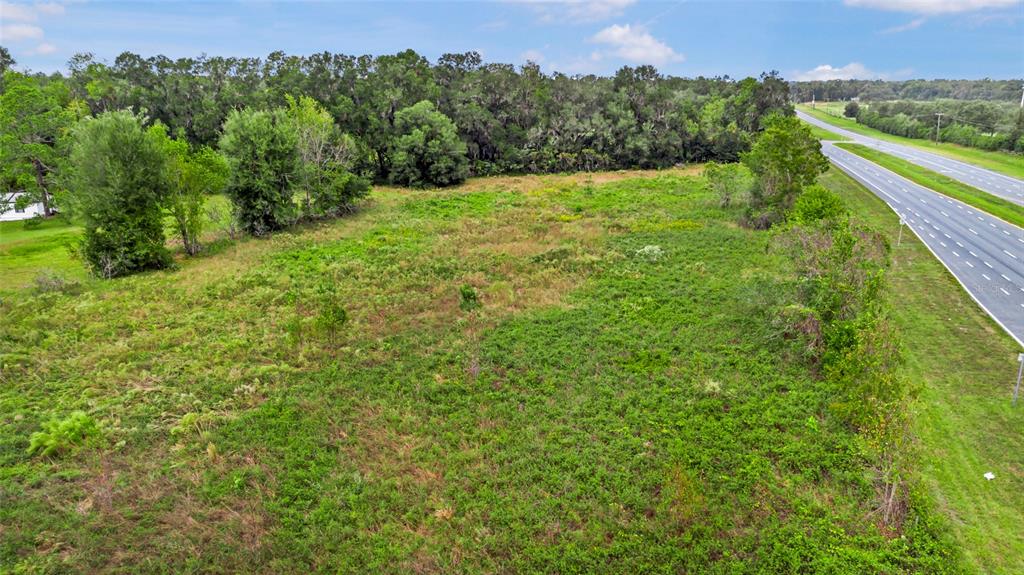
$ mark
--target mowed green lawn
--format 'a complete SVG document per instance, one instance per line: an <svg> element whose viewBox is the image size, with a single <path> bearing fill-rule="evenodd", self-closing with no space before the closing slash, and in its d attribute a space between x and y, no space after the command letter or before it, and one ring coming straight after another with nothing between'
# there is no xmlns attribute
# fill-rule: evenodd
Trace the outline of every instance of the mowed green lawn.
<svg viewBox="0 0 1024 575"><path fill-rule="evenodd" d="M38 223L21 221L0 222L0 294L16 292L27 287L33 286L37 279L57 277L69 282L86 282L91 281L82 263L74 257L74 247L80 239L82 229L73 219L54 217ZM229 200L223 194L207 197L206 232L204 238L207 243L214 243L223 238L230 208ZM180 251L180 242L174 241L175 231L172 218L165 219L165 228L171 249Z"/></svg>
<svg viewBox="0 0 1024 575"><path fill-rule="evenodd" d="M901 246L895 246L899 219L879 198L835 168L820 179L825 185L839 193L856 213L884 232L893 244L893 263L888 275L896 321L902 333L908 374L920 388L914 419L922 463L920 470L925 486L950 522L975 573L1024 573L1024 402L1011 406L1012 385L1016 375L1018 346L985 314L917 238L904 229ZM997 478L988 482L983 476L992 471Z"/></svg>
<svg viewBox="0 0 1024 575"><path fill-rule="evenodd" d="M83 572L684 573L878 573L961 572L960 556L944 521L920 496L913 501L901 533L879 527L875 488L855 437L830 414L836 392L805 362L800 342L784 338L779 311L798 301L799 280L769 234L736 226L742 207L721 209L695 170L667 172L489 178L443 192L377 188L363 209L350 217L253 240L240 240L171 270L88 284L77 294L19 292L0 303L0 570ZM54 458L27 455L28 438L47 418L83 409L100 422L102 438ZM1002 425L921 437L931 467L949 451L984 463L943 483L954 487L991 467L1008 483L1021 469L971 450ZM979 523L965 542L1008 553L985 564L1019 565L1020 547L991 541ZM1009 348L986 324L969 315L965 336L989 337L992 374ZM1001 520L1021 510L1020 499L993 482L1003 498L968 513ZM324 329L323 311L341 302L349 321L338 330ZM984 406L961 407L955 418L997 407L994 390ZM929 366L952 378L969 364ZM940 281L927 291L955 294L955 288ZM1006 383L972 378L979 391ZM963 391L947 401L976 401ZM995 438L987 449L1015 441ZM945 397L945 386L924 393ZM999 407L996 418L1017 417Z"/></svg>
<svg viewBox="0 0 1024 575"><path fill-rule="evenodd" d="M82 266L71 257L69 247L75 243L80 234L80 229L62 218L51 218L30 229L26 228L24 221L0 222L0 293L22 288L31 283L40 274L46 272L58 273L72 280L84 279L86 274Z"/></svg>
<svg viewBox="0 0 1024 575"><path fill-rule="evenodd" d="M811 109L807 104L797 105L797 108L819 119L848 130L883 140L910 145L935 153L995 171L1012 177L1024 179L1024 155L976 149L954 144L891 135L861 124L852 119L841 116L842 110L833 113L840 115L831 115L819 109Z"/></svg>

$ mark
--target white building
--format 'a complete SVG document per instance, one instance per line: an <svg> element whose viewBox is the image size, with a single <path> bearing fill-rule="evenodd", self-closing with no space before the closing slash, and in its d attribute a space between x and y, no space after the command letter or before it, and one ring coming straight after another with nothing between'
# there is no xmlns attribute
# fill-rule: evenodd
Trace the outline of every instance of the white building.
<svg viewBox="0 0 1024 575"><path fill-rule="evenodd" d="M16 200L22 194L14 194L8 197L4 197L0 196L0 210L4 210L0 214L0 221L12 221L28 219L44 213L43 205L40 203L31 204L20 210L15 208Z"/></svg>

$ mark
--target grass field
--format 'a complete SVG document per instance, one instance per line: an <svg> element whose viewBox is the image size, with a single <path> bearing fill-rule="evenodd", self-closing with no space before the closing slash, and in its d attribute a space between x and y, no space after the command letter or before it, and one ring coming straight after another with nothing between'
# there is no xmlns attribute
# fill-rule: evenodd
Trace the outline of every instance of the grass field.
<svg viewBox="0 0 1024 575"><path fill-rule="evenodd" d="M842 116L845 110L846 102L814 102L814 108L811 108L810 102L804 102L802 107L814 110L818 110L831 115L838 116Z"/></svg>
<svg viewBox="0 0 1024 575"><path fill-rule="evenodd" d="M839 147L856 154L898 174L918 184L961 201L998 217L1017 226L1024 227L1024 207L1004 199L990 194L939 173L862 145L849 143L838 143Z"/></svg>
<svg viewBox="0 0 1024 575"><path fill-rule="evenodd" d="M53 218L40 223L37 228L27 230L23 221L0 222L0 281L0 293L19 289L31 283L37 275L46 270L62 274L72 280L80 280L85 278L85 272L81 265L71 257L68 247L77 240L81 229L61 218Z"/></svg>
<svg viewBox="0 0 1024 575"><path fill-rule="evenodd" d="M56 217L41 222L38 226L28 227L24 221L0 222L0 294L16 292L33 284L38 277L57 276L71 282L88 282L89 278L82 264L73 257L73 247L77 242L83 230L75 222L61 217ZM203 239L207 243L216 242L225 236L225 228L229 214L229 201L225 196L217 195L207 197L206 232ZM172 239L176 235L172 218L165 219L166 236ZM180 253L180 244L172 241L170 247Z"/></svg>
<svg viewBox="0 0 1024 575"><path fill-rule="evenodd" d="M922 461L921 473L925 484L937 505L950 521L973 570L979 573L1024 573L1024 530L1021 521L1024 503L1024 402L1013 409L1010 403L1018 347L974 302L917 238L904 232L901 246L895 246L898 218L879 198L835 168L822 178L823 183L840 194L858 215L885 232L894 246L892 267L888 275L896 319L904 340L908 374L921 387L914 417ZM987 482L982 475L991 470L997 479Z"/></svg>
<svg viewBox="0 0 1024 575"><path fill-rule="evenodd" d="M775 313L797 300L798 280L787 257L771 248L770 234L737 227L740 208L722 209L694 170L478 179L446 192L377 188L362 211L341 220L302 227L261 240L240 240L170 270L84 284L78 293L20 291L0 305L0 570L31 572L525 572L876 573L961 572L961 554L934 506L950 512L975 565L1010 573L1024 555L1011 530L1021 510L1019 434L997 435L1022 423L1006 406L1002 371L1010 347L943 276L922 259L913 265L931 285L900 318L910 329L907 346L989 346L983 359L957 348L955 365L913 354L910 369L923 386L921 445L927 461L925 484L899 537L877 526L875 494L855 437L829 414L835 392L802 358L799 342L782 337ZM99 421L100 437L54 458L28 455L28 438L51 416L63 417L78 409ZM892 223L855 187L842 193L865 205L882 226ZM349 321L325 323L340 302ZM979 474L992 468L1000 482L982 483ZM953 309L967 314L955 323L943 315ZM909 241L895 253L901 263L912 248ZM907 264L895 271L903 290Z"/></svg>
<svg viewBox="0 0 1024 575"><path fill-rule="evenodd" d="M841 115L841 111L837 112L838 116L828 114L819 109L812 109L806 105L797 105L798 109L836 126L855 132L888 141L910 145L932 152L1008 175L1012 177L1024 179L1024 156L1003 152L986 151L950 143L936 143L931 141L891 135L858 123Z"/></svg>

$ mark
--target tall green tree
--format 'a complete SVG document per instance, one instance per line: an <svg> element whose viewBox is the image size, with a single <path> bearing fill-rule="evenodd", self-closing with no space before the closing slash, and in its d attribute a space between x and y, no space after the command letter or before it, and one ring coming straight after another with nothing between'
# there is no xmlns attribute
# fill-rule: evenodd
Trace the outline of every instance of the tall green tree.
<svg viewBox="0 0 1024 575"><path fill-rule="evenodd" d="M430 101L422 101L412 106L402 110L396 115L395 124L397 135L393 150L391 178L392 182L413 186L447 186L465 181L468 173L467 147L458 136L453 121L438 111Z"/></svg>
<svg viewBox="0 0 1024 575"><path fill-rule="evenodd" d="M73 128L70 161L72 167L71 194L85 229L79 250L91 271L100 277L109 278L147 269L163 268L170 263L170 257L165 245L162 205L170 188L168 158L157 136L143 128L144 118L127 111L114 111L83 120Z"/></svg>
<svg viewBox="0 0 1024 575"><path fill-rule="evenodd" d="M61 166L65 163L66 150L61 144L75 118L68 109L69 91L62 81L51 81L44 84L37 78L10 71L4 74L4 89L0 97L0 173L5 181L15 183L11 191L23 193L28 200L41 203L46 216L52 215L54 208L54 189Z"/></svg>
<svg viewBox="0 0 1024 575"><path fill-rule="evenodd" d="M235 214L242 229L257 237L290 225L296 219L297 207L293 199L293 180L297 178L300 168L296 134L292 124L284 110L263 111L247 110L232 112L225 123L219 147L230 165L230 175L227 191L234 205Z"/></svg>
<svg viewBox="0 0 1024 575"><path fill-rule="evenodd" d="M757 180L752 197L755 207L767 207L782 213L790 208L803 187L813 184L817 177L828 168L829 162L821 152L820 142L813 136L808 125L793 116L773 116L766 121L766 127L749 152L743 155L743 161L755 175Z"/></svg>

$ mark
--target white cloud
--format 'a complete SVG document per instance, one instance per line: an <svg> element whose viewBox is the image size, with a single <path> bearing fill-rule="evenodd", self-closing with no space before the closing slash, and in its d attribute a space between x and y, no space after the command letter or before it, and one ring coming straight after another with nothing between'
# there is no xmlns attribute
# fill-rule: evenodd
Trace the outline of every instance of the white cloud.
<svg viewBox="0 0 1024 575"><path fill-rule="evenodd" d="M652 36L643 26L625 25L612 25L602 30L591 38L592 42L609 46L612 54L626 60L638 63L659 65L671 62L679 62L685 59L683 55L676 52L668 45ZM598 60L601 54L597 54Z"/></svg>
<svg viewBox="0 0 1024 575"><path fill-rule="evenodd" d="M32 54L41 55L46 55L51 54L57 51L57 47L49 42L44 42L39 44L35 49L31 51Z"/></svg>
<svg viewBox="0 0 1024 575"><path fill-rule="evenodd" d="M529 5L538 15L542 22L582 23L595 22L605 20L622 15L625 9L636 3L636 0L506 0L511 2Z"/></svg>
<svg viewBox="0 0 1024 575"><path fill-rule="evenodd" d="M41 27L27 24L4 24L0 26L0 41L15 42L27 39L41 39L43 36L43 31Z"/></svg>
<svg viewBox="0 0 1024 575"><path fill-rule="evenodd" d="M905 76L909 74L911 70L904 70L893 73L883 73L872 71L859 62L851 62L845 66L835 67L826 64L818 66L810 70L795 73L793 78L797 81L817 81L863 79L890 79L894 77Z"/></svg>
<svg viewBox="0 0 1024 575"><path fill-rule="evenodd" d="M844 0L845 4L849 6L860 7L900 12L907 12L921 14L938 14L959 13L994 8L1003 8L1021 5L1021 0Z"/></svg>
<svg viewBox="0 0 1024 575"><path fill-rule="evenodd" d="M899 33L916 29L926 22L926 18L922 17L913 20L905 24L892 27L881 31L881 33L886 34Z"/></svg>
<svg viewBox="0 0 1024 575"><path fill-rule="evenodd" d="M44 29L39 24L45 25L45 22L38 22L47 18L60 17L66 12L63 3L53 2L42 2L31 5L24 3L16 3L0 0L0 41L7 43L20 43L34 40L35 48L21 47L23 53L30 56L47 55L57 52L57 47L51 43L43 41L45 34Z"/></svg>
<svg viewBox="0 0 1024 575"><path fill-rule="evenodd" d="M7 21L29 22L37 20L37 14L31 7L26 5L0 1L0 19Z"/></svg>

